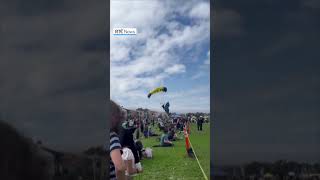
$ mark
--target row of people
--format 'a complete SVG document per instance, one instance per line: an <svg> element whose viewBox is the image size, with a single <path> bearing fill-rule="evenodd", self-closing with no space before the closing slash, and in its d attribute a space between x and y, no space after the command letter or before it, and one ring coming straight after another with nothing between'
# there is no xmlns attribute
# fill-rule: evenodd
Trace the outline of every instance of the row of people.
<svg viewBox="0 0 320 180"><path fill-rule="evenodd" d="M131 179L131 176L137 173L143 172L140 160L143 156L143 146L141 142L134 140L134 133L136 130L137 134L136 140L140 138L139 132L143 132L146 139L150 136L159 136L155 133L153 133L150 122L148 122L146 118L144 121L140 121L135 116L131 117L128 121L124 115L126 113L122 113L122 108L118 105L111 100L111 120L110 143L110 155L111 159L110 164L110 179ZM176 132L181 132L186 128L190 135L190 122L186 119L180 118L178 119L172 119L168 122L158 119L158 124L159 130L163 132L160 138L160 143L153 147L168 147L175 146L173 142L179 139Z"/></svg>
<svg viewBox="0 0 320 180"><path fill-rule="evenodd" d="M133 133L135 128L125 128L122 123L125 119L124 114L120 106L115 103L116 102L111 101L111 118L110 141L110 148L109 146L110 155L109 179L114 180L126 180L131 179L131 175L137 173L142 172L142 169L139 156L138 154L138 150L136 149L136 145L133 139Z"/></svg>
<svg viewBox="0 0 320 180"><path fill-rule="evenodd" d="M141 123L134 117L130 117L130 119L126 119L121 107L117 104L111 100L111 118L110 141L110 179L117 180L129 180L138 173L142 173L143 169L141 164L141 160L143 156L150 157L152 156L152 150L149 148L144 149L143 145L139 139L139 133L137 136L137 138L134 138L134 133L137 132L138 133L144 128L146 128L146 124Z"/></svg>

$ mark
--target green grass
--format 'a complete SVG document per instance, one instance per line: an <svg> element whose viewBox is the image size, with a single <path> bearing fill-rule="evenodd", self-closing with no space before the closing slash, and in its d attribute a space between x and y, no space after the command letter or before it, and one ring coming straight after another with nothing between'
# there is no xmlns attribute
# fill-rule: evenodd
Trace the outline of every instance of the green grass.
<svg viewBox="0 0 320 180"><path fill-rule="evenodd" d="M153 159L146 159L142 160L142 165L145 171L134 178L137 179L145 179L149 180L160 179L177 180L181 179L191 180L204 179L203 175L195 158L189 158L186 153L185 144L185 139L174 141L174 147L152 147L152 146L160 143L157 141L156 137L146 139L142 139L144 147L151 147L153 150ZM210 173L210 129L209 124L205 123L203 126L204 131L200 132L196 131L196 126L194 123L191 127L191 131L190 140L201 165L208 178Z"/></svg>

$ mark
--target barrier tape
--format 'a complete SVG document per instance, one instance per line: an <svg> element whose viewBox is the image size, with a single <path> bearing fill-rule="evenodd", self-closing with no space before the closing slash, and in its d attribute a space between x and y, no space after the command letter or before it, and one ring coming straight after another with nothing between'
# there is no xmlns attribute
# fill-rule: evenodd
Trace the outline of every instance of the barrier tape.
<svg viewBox="0 0 320 180"><path fill-rule="evenodd" d="M199 166L201 170L205 180L208 180L208 178L205 173L197 157L194 149L191 142L190 138L189 137L189 142L194 154Z"/></svg>

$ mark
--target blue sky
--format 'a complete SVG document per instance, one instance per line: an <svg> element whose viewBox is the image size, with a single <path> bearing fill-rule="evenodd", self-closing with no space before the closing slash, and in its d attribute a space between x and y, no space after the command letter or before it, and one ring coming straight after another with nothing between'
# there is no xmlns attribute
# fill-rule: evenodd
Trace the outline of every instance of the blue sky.
<svg viewBox="0 0 320 180"><path fill-rule="evenodd" d="M111 3L111 34L113 28L137 28L137 35L133 36L118 36L110 35L111 43L110 48L110 94L111 98L123 106L129 108L135 108L142 107L162 111L160 104L169 101L171 106L170 109L173 112L209 112L210 108L210 25L210 8L209 1L189 1L182 4L177 1L149 1L145 0L133 1L125 1L113 0ZM169 91L164 95L159 95L148 99L147 95L150 90L161 85L166 86Z"/></svg>

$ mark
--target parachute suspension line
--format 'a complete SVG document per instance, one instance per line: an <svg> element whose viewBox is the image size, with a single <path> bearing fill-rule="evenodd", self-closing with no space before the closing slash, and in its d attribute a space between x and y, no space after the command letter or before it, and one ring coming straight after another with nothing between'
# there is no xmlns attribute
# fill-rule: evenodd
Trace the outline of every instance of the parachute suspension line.
<svg viewBox="0 0 320 180"><path fill-rule="evenodd" d="M166 101L165 103L166 99L167 93L164 93L164 94L161 99L162 106L163 105L165 105Z"/></svg>
<svg viewBox="0 0 320 180"><path fill-rule="evenodd" d="M169 113L169 103L167 99L166 101L167 97L167 87L161 86L159 87L158 87L154 89L149 92L147 97L150 99L155 98L155 100L157 100L160 105L160 107L161 107L166 111L164 112ZM159 94L161 96L158 96L158 92Z"/></svg>

